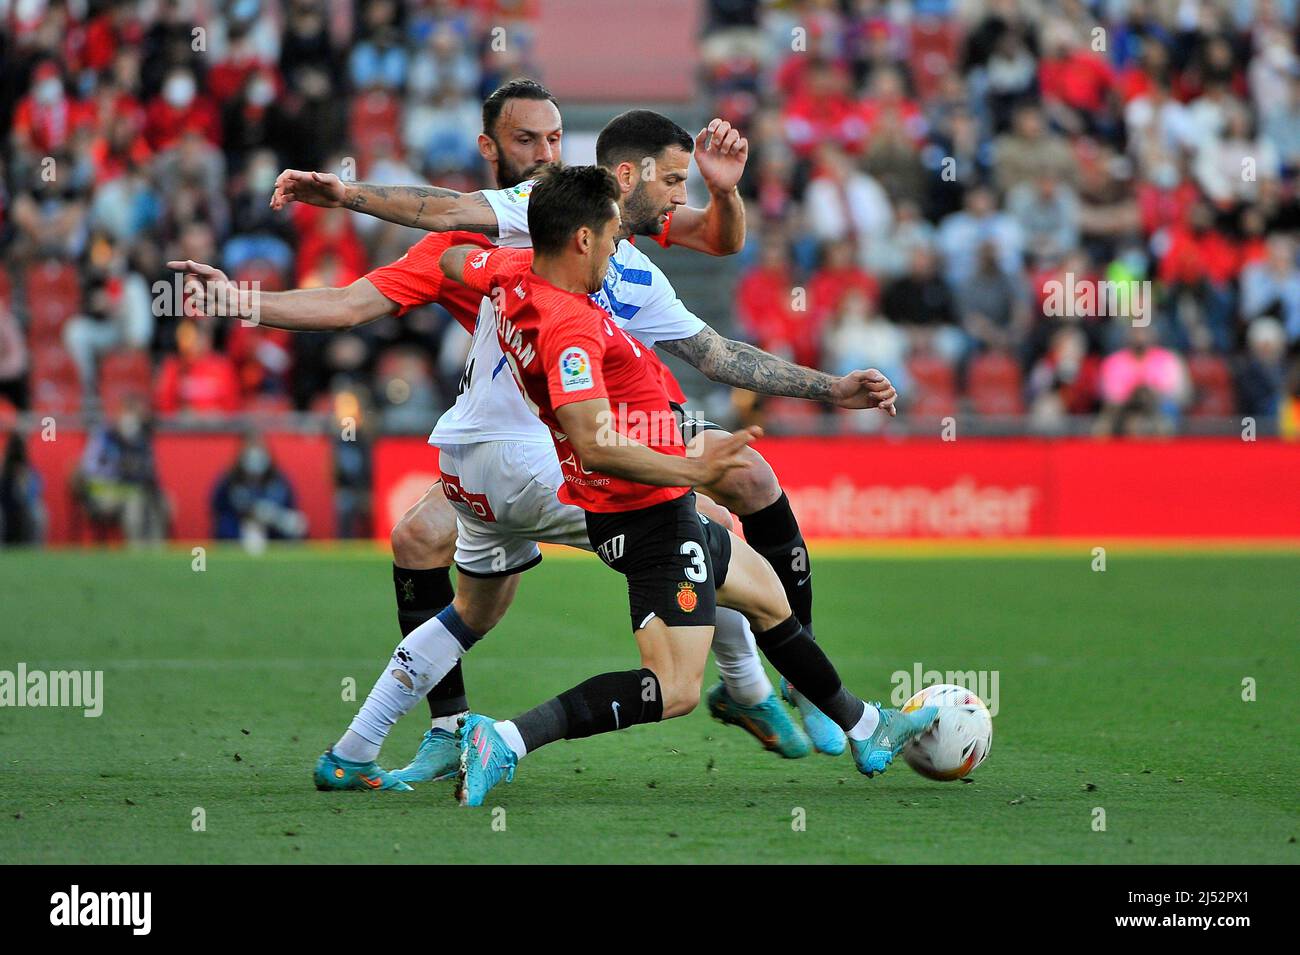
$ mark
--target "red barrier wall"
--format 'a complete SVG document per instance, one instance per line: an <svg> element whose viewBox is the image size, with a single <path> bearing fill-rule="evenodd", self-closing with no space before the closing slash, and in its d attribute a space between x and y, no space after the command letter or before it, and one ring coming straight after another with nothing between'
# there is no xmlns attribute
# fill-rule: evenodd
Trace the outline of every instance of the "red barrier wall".
<svg viewBox="0 0 1300 955"><path fill-rule="evenodd" d="M416 503L429 487L439 479L438 449L428 444L426 438L383 438L373 445L372 471L373 479L372 511L375 537L386 540L395 524L409 507Z"/></svg>
<svg viewBox="0 0 1300 955"><path fill-rule="evenodd" d="M758 446L788 491L806 536L822 538L965 538L1111 535L1129 537L1300 538L1300 445L1274 441L1245 442L1229 439L1181 439L1170 441L1122 441L1006 439L898 440L863 438L787 438L763 440ZM386 537L394 522L437 477L437 452L419 439L393 439L377 443L374 472L376 536Z"/></svg>
<svg viewBox="0 0 1300 955"><path fill-rule="evenodd" d="M154 450L160 482L171 505L173 539L207 539L212 529L210 498L218 479L233 465L242 438L237 434L161 434L155 438ZM295 490L298 507L308 516L310 538L329 538L335 535L332 452L328 437L287 433L262 435L275 462ZM51 543L72 543L76 524L68 482L78 466L86 439L85 432L59 429L55 441L43 441L39 430L28 437L28 451L32 464L44 481L44 498L49 520L48 538Z"/></svg>

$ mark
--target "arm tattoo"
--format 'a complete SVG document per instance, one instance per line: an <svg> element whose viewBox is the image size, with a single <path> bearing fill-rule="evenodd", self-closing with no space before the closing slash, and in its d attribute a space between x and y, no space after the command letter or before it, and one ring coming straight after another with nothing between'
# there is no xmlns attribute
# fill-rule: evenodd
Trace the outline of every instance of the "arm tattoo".
<svg viewBox="0 0 1300 955"><path fill-rule="evenodd" d="M466 194L451 189L429 186L387 186L358 182L355 186L355 194L346 204L347 208L406 226L427 229L439 214L446 214L446 202L441 213L429 213L427 207L431 200L455 201L464 199L471 202L475 208L482 207L491 210L490 204L482 192ZM493 221L467 223L456 222L453 228L494 237L499 233L497 223Z"/></svg>
<svg viewBox="0 0 1300 955"><path fill-rule="evenodd" d="M793 397L830 402L833 377L825 373L794 364L748 344L724 338L711 328L706 328L691 338L659 342L660 347L694 366L713 381L768 395Z"/></svg>

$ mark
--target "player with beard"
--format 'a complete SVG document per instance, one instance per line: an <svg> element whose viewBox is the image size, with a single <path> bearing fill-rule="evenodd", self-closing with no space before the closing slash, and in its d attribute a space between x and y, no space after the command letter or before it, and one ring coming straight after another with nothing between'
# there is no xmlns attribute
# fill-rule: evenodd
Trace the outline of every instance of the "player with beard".
<svg viewBox="0 0 1300 955"><path fill-rule="evenodd" d="M620 235L649 235L662 245L676 244L718 255L736 251L744 242L743 210L736 189L747 153L747 142L724 121L714 120L695 140L668 118L647 110L632 110L612 120L598 137L597 162L619 178L626 219ZM325 206L344 206L392 221L435 231L457 229L480 232L500 245L528 245L527 210L531 182L525 181L512 188L465 194L429 186L383 186L342 182L326 174L285 171L272 202L303 201ZM865 398L865 378L839 378L791 364L744 343L727 340L697 320L694 331L655 336L662 348L694 365L713 380L765 394L799 397L850 407L883 407L893 414L892 403ZM798 617L812 626L811 572L807 549L789 503L769 465L753 449L745 449L745 467L732 470L716 484L700 490L741 518L747 540L772 564ZM655 267L614 262L614 270L595 300L617 319L635 314L644 306L619 290L640 291L623 276L663 278ZM782 693L799 708L806 729L818 751L833 755L844 751L843 732L784 681ZM399 538L419 541L425 553L434 554L437 535L451 530L428 520L416 509L394 531L395 553ZM704 211L686 206L685 183L693 150L710 191L710 204ZM683 430L696 450L727 435L715 424L683 417ZM711 711L725 721L738 716L730 700L716 689L711 694ZM684 397L669 375L668 388L679 410ZM619 252L631 258L631 242L619 244ZM663 293L676 300L665 278ZM535 136L536 130L524 129L525 138Z"/></svg>
<svg viewBox="0 0 1300 955"><path fill-rule="evenodd" d="M452 502L458 524L455 556L462 582L452 604L410 626L350 728L317 767L317 783L324 788L406 788L407 783L434 780L454 771L459 756L448 715L437 715L411 767L392 774L375 765L380 746L394 722L459 666L459 657L494 626L513 599L520 573L541 560L535 540L589 547L580 510L557 502L558 467L547 431L525 406L508 375L499 375L502 356L490 321L477 322L482 297L454 283L443 283L437 260L452 241L486 241L472 232L429 235L397 262L377 269L347 288L300 290L259 295L259 319L265 325L294 330L339 330L435 301L444 306L474 337L460 396L429 439L441 448L444 479L420 509L428 514L445 498ZM808 753L809 742L783 711L757 657L750 629L738 613L720 613L714 645L730 719L786 758ZM684 336L703 326L673 298L642 299L636 316L619 322L632 334L652 337L679 328ZM198 294L209 296L208 306L238 302L238 292L218 270L199 262L172 262L198 280ZM887 404L893 391L882 375L864 389ZM537 138L526 128L514 141L526 147ZM533 100L542 107L553 106L549 100Z"/></svg>
<svg viewBox="0 0 1300 955"><path fill-rule="evenodd" d="M481 805L493 785L513 779L518 759L558 739L576 739L688 714L699 701L700 683L719 604L743 612L754 628L757 643L777 669L846 734L858 770L869 777L884 771L906 743L933 726L938 709L925 706L910 714L863 702L844 687L832 663L793 613L774 570L748 544L696 512L693 485L712 483L743 464L742 451L761 432L753 428L712 441L696 456L687 453L657 359L592 300L606 285L606 271L619 265L621 185L600 166L548 170L533 188L527 218L535 252L456 245L441 256L443 274L492 299L497 339L529 405L548 427L563 474L559 501L585 510L589 542L603 561L626 576L633 632L641 652L641 669L599 674L509 721L469 713L462 721L458 797L463 805Z"/></svg>

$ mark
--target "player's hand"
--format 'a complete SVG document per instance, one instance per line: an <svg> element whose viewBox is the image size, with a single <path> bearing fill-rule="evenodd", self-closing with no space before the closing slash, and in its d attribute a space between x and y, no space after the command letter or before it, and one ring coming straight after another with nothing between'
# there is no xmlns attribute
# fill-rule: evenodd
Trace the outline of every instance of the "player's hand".
<svg viewBox="0 0 1300 955"><path fill-rule="evenodd" d="M831 389L833 403L839 407L853 409L863 409L878 408L892 416L896 416L897 412L895 405L897 393L889 379L876 369L854 371L836 380Z"/></svg>
<svg viewBox="0 0 1300 955"><path fill-rule="evenodd" d="M749 146L748 141L728 122L716 117L696 136L695 161L706 184L714 192L728 192L738 184L745 169Z"/></svg>
<svg viewBox="0 0 1300 955"><path fill-rule="evenodd" d="M275 182L270 204L272 209L280 210L295 201L326 208L338 207L344 204L347 197L346 184L334 174L286 169L280 173Z"/></svg>
<svg viewBox="0 0 1300 955"><path fill-rule="evenodd" d="M695 463L698 473L693 483L698 486L708 486L714 484L729 471L749 465L749 459L744 450L754 441L763 436L762 428L754 426L741 429L720 440L706 443Z"/></svg>
<svg viewBox="0 0 1300 955"><path fill-rule="evenodd" d="M169 269L183 272L183 314L188 317L210 316L215 317L243 317L246 313L241 310L240 289L222 271L212 266L191 260L173 260L166 263Z"/></svg>

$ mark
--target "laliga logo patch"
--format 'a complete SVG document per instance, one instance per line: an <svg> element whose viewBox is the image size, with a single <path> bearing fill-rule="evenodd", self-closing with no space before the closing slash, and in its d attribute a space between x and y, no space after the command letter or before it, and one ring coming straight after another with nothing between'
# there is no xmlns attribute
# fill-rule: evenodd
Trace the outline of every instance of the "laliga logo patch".
<svg viewBox="0 0 1300 955"><path fill-rule="evenodd" d="M534 181L526 181L506 190L506 197L510 200L517 203L527 201L534 186Z"/></svg>
<svg viewBox="0 0 1300 955"><path fill-rule="evenodd" d="M585 350L577 347L566 349L562 354L559 361L559 367L562 390L566 392L581 390L591 388L593 384L590 361Z"/></svg>
<svg viewBox="0 0 1300 955"><path fill-rule="evenodd" d="M677 595L677 603L682 612L688 613L693 612L696 608L698 604L698 597L691 582L683 582L679 584L679 589Z"/></svg>

